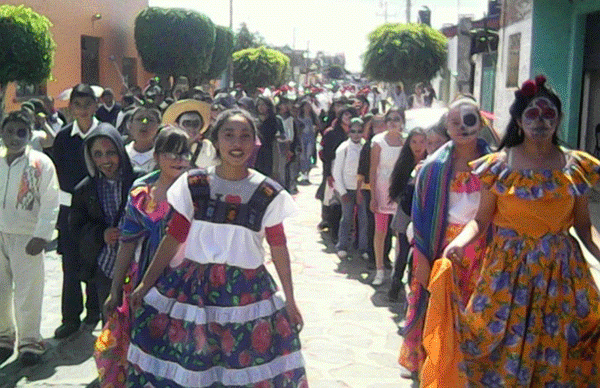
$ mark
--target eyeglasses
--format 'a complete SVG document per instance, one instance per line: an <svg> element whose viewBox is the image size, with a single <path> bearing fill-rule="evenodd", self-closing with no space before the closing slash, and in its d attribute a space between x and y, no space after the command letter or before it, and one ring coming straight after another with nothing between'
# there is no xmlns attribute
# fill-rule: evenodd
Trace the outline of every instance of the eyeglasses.
<svg viewBox="0 0 600 388"><path fill-rule="evenodd" d="M361 134L364 132L361 130L349 130L349 133L354 134Z"/></svg>
<svg viewBox="0 0 600 388"><path fill-rule="evenodd" d="M191 153L187 152L180 154L169 152L165 152L160 154L170 161L175 161L179 160L186 161L191 161L192 157Z"/></svg>
<svg viewBox="0 0 600 388"><path fill-rule="evenodd" d="M523 118L527 121L531 122L536 120L540 118L544 120L555 120L558 116L558 111L550 101L544 98L539 98L534 102L534 106L527 108L523 113Z"/></svg>
<svg viewBox="0 0 600 388"><path fill-rule="evenodd" d="M181 122L181 126L188 128L197 128L199 127L203 124L201 120L197 119L198 120L184 120Z"/></svg>
<svg viewBox="0 0 600 388"><path fill-rule="evenodd" d="M386 118L386 122L401 122L402 120L403 119L399 116L394 116L396 117L391 117L387 119Z"/></svg>

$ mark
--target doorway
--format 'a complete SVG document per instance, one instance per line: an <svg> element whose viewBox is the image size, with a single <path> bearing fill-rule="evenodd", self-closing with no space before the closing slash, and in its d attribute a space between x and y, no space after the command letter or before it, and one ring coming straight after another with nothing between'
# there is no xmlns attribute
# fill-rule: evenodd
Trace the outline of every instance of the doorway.
<svg viewBox="0 0 600 388"><path fill-rule="evenodd" d="M82 35L81 38L81 82L92 85L100 85L99 66L99 56L100 38Z"/></svg>
<svg viewBox="0 0 600 388"><path fill-rule="evenodd" d="M588 152L598 157L600 156L600 55L600 12L588 14L586 22L586 32L584 48L583 74L582 87L581 115L579 135L579 148Z"/></svg>

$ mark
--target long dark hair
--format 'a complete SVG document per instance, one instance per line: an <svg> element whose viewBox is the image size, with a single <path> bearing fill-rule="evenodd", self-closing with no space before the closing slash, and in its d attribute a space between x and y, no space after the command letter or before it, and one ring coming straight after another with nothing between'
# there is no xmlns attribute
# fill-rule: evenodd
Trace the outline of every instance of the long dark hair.
<svg viewBox="0 0 600 388"><path fill-rule="evenodd" d="M342 125L342 117L344 113L349 112L351 114L351 118L358 117L359 115L355 108L349 105L347 105L338 113L336 122L335 123L334 130L343 130Z"/></svg>
<svg viewBox="0 0 600 388"><path fill-rule="evenodd" d="M255 106L258 113L258 103L261 102L265 104L267 106L268 110L268 115L266 121L272 118L275 118L276 114L275 106L273 101L268 97L264 96L258 96L257 99Z"/></svg>
<svg viewBox="0 0 600 388"><path fill-rule="evenodd" d="M426 136L425 131L421 128L415 128L411 130L402 147L398 158L394 166L390 179L389 197L393 200L399 197L405 189L413 170L416 165L415 156L410 147L410 143L413 137L417 135Z"/></svg>
<svg viewBox="0 0 600 388"><path fill-rule="evenodd" d="M238 108L233 108L224 111L219 114L216 119L211 131L210 135L210 139L216 147L218 140L218 133L222 126L227 122L234 116L241 116L247 121L250 126L256 139L257 133L257 128L255 118L246 110Z"/></svg>
<svg viewBox="0 0 600 388"><path fill-rule="evenodd" d="M306 99L300 102L298 115L300 118L304 118L305 114L304 113L304 106L308 104L310 107L310 117L312 121L314 126L318 125L318 119L316 114L310 103L311 102Z"/></svg>
<svg viewBox="0 0 600 388"><path fill-rule="evenodd" d="M537 75L534 80L528 80L523 83L520 89L515 92L515 99L509 109L511 117L506 129L505 134L498 148L499 150L505 147L509 148L517 146L524 142L524 133L516 121L520 119L524 111L533 99L540 97L546 97L554 104L558 111L558 118L562 117L562 104L559 96L550 88L545 85L547 79L542 75ZM557 131L555 131L552 137L552 143L556 145L560 143L557 135Z"/></svg>

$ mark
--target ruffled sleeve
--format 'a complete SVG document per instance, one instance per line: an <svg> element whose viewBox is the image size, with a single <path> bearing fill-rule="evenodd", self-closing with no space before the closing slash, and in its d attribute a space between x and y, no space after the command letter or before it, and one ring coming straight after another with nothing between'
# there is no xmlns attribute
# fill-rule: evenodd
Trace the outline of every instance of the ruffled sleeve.
<svg viewBox="0 0 600 388"><path fill-rule="evenodd" d="M291 195L286 190L281 190L269 205L266 210L263 220L262 225L263 228L274 226L283 222L285 218L292 217L297 215L297 208Z"/></svg>
<svg viewBox="0 0 600 388"><path fill-rule="evenodd" d="M181 175L170 187L167 192L167 199L169 203L175 210L186 218L190 223L193 219L194 213L194 206L191 195L188 182L189 176L189 171Z"/></svg>
<svg viewBox="0 0 600 388"><path fill-rule="evenodd" d="M478 177L482 185L488 188L493 187L496 182L504 177L508 172L508 171L505 159L505 154L497 152L490 154L484 156L469 163L469 165L472 169L472 174Z"/></svg>
<svg viewBox="0 0 600 388"><path fill-rule="evenodd" d="M589 189L597 183L600 178L600 161L591 155L583 151L571 150L566 152L569 158L565 167L565 176L569 183L569 193L576 196L585 194Z"/></svg>

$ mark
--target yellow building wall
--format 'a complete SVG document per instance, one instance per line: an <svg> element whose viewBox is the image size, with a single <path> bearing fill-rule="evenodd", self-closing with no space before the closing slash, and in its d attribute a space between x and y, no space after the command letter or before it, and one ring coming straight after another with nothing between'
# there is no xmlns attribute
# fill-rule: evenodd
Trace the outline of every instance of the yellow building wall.
<svg viewBox="0 0 600 388"><path fill-rule="evenodd" d="M82 35L100 38L99 57L99 86L112 88L119 100L124 85L114 63L109 60L109 56L114 56L119 67L122 71L122 57L137 57L137 84L143 87L151 75L144 71L135 47L134 36L134 21L139 11L148 6L148 0L20 0L2 0L2 4L24 5L45 16L53 23L51 32L56 43L56 48L52 73L54 79L47 81L47 94L56 97L60 92L81 82L81 39ZM6 109L11 110L18 107L15 91L15 84L9 87L6 98ZM67 102L57 100L55 104L57 108L65 107ZM99 14L100 18L94 17Z"/></svg>

